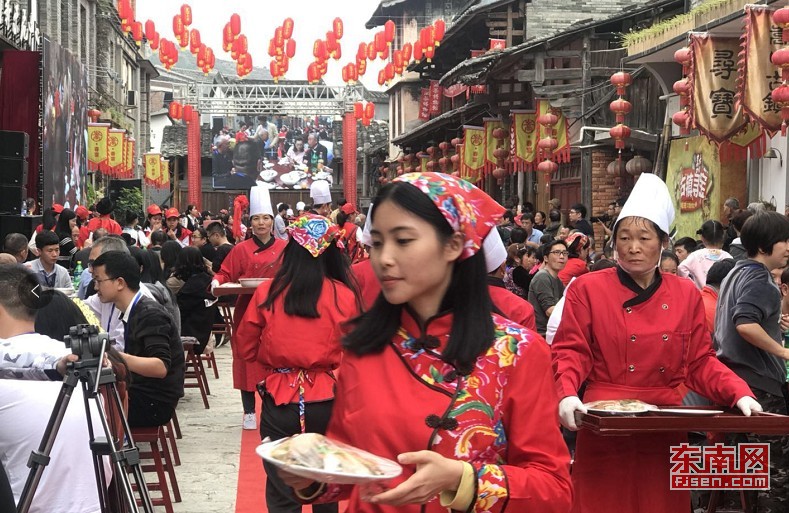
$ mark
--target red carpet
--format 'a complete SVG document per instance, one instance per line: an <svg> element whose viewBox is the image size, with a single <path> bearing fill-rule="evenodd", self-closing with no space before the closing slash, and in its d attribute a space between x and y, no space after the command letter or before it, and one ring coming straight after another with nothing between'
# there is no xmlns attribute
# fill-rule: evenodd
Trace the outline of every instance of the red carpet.
<svg viewBox="0 0 789 513"><path fill-rule="evenodd" d="M260 443L260 433L256 430L242 430L238 480L235 513L266 513L265 488L266 474L263 467L261 458L256 454L255 449ZM312 512L311 506L304 506L303 513ZM261 403L258 397L256 405L257 411L261 410ZM339 510L342 513L346 508L345 503L341 503Z"/></svg>

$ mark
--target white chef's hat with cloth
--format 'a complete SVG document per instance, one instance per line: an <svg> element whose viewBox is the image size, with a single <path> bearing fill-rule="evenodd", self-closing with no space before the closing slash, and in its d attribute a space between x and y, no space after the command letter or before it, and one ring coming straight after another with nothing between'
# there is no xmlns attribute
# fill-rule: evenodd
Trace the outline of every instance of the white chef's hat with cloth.
<svg viewBox="0 0 789 513"><path fill-rule="evenodd" d="M314 180L311 185L310 190L310 197L312 198L314 205L321 205L333 202L332 201L329 183L325 180Z"/></svg>
<svg viewBox="0 0 789 513"><path fill-rule="evenodd" d="M274 218L274 215L268 188L260 186L253 186L250 191L250 209L249 213L250 217L262 214L268 215Z"/></svg>
<svg viewBox="0 0 789 513"><path fill-rule="evenodd" d="M305 203L302 201L300 201L296 203L296 210L299 211L303 211L305 208Z"/></svg>
<svg viewBox="0 0 789 513"><path fill-rule="evenodd" d="M367 214L362 232L361 239L362 244L369 247L372 247L371 228L371 213L373 208L373 204L371 203L368 209Z"/></svg>
<svg viewBox="0 0 789 513"><path fill-rule="evenodd" d="M496 271L507 258L507 252L498 230L495 226L490 229L488 234L483 241L482 248L484 253L488 274Z"/></svg>
<svg viewBox="0 0 789 513"><path fill-rule="evenodd" d="M675 211L672 199L667 186L657 175L649 173L642 173L635 185L629 197L622 208L617 219L617 224L626 217L640 217L652 221L666 234L670 233L670 228L675 216Z"/></svg>

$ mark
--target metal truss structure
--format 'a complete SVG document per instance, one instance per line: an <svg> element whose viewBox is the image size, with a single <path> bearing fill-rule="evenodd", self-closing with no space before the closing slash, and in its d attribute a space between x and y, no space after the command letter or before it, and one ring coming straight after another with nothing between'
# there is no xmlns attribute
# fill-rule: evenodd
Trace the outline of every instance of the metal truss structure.
<svg viewBox="0 0 789 513"><path fill-rule="evenodd" d="M331 86L323 84L310 85L308 84L244 83L229 84L213 83L192 83L187 86L185 102L196 107L201 114L259 115L264 114L280 114L294 116L311 116L315 115L336 116L352 111L354 102L363 100L363 89L362 85L346 86Z"/></svg>

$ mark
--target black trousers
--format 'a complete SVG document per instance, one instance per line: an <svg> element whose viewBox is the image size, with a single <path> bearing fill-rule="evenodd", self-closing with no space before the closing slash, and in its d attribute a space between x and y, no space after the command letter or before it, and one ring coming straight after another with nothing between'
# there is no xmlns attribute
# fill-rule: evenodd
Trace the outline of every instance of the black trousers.
<svg viewBox="0 0 789 513"><path fill-rule="evenodd" d="M270 394L263 394L262 399L263 405L260 426L260 434L262 439L268 437L273 441L300 433L299 412L298 403L277 406ZM292 489L285 484L278 476L276 467L264 461L263 465L267 473L266 492L267 509L271 513L300 513L302 509L302 504L296 500ZM307 432L325 433L330 419L334 400L305 404L305 424ZM313 513L337 513L338 507L336 503L312 505Z"/></svg>
<svg viewBox="0 0 789 513"><path fill-rule="evenodd" d="M171 420L175 407L174 405L149 399L143 395L133 393L133 391L129 391L128 398L128 421L130 427L153 427L162 426L166 424Z"/></svg>

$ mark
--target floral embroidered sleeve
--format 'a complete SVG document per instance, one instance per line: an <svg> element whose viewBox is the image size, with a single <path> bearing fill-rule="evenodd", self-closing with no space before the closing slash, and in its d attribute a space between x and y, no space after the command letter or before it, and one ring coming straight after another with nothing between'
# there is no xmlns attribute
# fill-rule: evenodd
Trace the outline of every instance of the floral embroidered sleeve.
<svg viewBox="0 0 789 513"><path fill-rule="evenodd" d="M477 479L476 500L469 510L476 513L533 511L561 513L571 510L572 490L569 472L569 455L560 431L556 411L558 403L554 389L549 349L546 343L536 334L530 333L527 340L509 342L517 344L517 354L512 365L507 369L509 373L502 404L504 429L507 440L507 463L502 465L473 463Z"/></svg>

